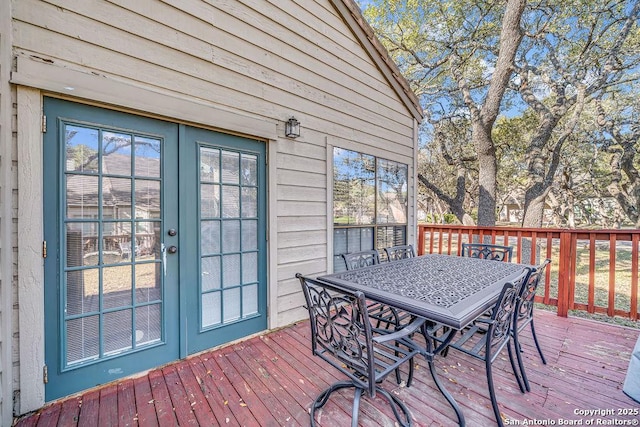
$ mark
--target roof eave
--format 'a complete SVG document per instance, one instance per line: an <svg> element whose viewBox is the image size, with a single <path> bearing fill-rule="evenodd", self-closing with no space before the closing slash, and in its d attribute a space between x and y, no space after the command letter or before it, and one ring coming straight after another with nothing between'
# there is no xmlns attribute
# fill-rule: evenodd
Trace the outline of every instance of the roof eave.
<svg viewBox="0 0 640 427"><path fill-rule="evenodd" d="M418 98L410 87L397 65L391 58L386 49L379 40L371 27L363 16L359 7L354 0L330 0L330 1L377 66L415 119L419 122L423 120L424 114Z"/></svg>

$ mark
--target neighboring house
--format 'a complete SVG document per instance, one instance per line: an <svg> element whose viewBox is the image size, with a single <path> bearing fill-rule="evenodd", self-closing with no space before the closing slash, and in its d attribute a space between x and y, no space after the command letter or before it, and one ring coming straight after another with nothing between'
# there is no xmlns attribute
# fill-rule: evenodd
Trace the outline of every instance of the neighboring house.
<svg viewBox="0 0 640 427"><path fill-rule="evenodd" d="M365 22L353 0L262 1L144 0L19 0L0 3L0 424L9 425L13 416L37 409L46 402L306 317L296 272L315 276L333 270L341 252L415 241L417 130L423 113L416 98ZM286 132L286 122L293 116L300 122L299 136ZM343 176L345 161L349 164L349 176Z"/></svg>

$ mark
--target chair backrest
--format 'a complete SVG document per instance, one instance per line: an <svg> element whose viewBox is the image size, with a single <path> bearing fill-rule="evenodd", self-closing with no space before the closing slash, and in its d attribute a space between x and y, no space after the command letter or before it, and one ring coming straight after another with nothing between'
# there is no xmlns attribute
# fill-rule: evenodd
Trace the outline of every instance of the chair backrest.
<svg viewBox="0 0 640 427"><path fill-rule="evenodd" d="M520 289L517 311L514 321L516 322L514 328L520 328L527 324L533 315L534 301L536 292L541 278L545 271L547 266L552 261L546 258L544 262L531 271L526 281Z"/></svg>
<svg viewBox="0 0 640 427"><path fill-rule="evenodd" d="M511 282L506 283L503 288L497 302L492 311L491 320L492 322L487 333L487 352L485 357L493 359L508 342L513 321L518 302L518 295L529 275L530 270L526 267L520 276Z"/></svg>
<svg viewBox="0 0 640 427"><path fill-rule="evenodd" d="M374 249L368 250L345 254L341 254L345 262L347 270L351 270L368 266L379 264L380 260L378 251Z"/></svg>
<svg viewBox="0 0 640 427"><path fill-rule="evenodd" d="M125 242L118 242L118 246L123 257L128 257L131 253L131 241L127 241Z"/></svg>
<svg viewBox="0 0 640 427"><path fill-rule="evenodd" d="M412 245L401 245L385 248L384 249L385 253L388 261L394 261L402 259L410 258L415 257L415 253L414 249Z"/></svg>
<svg viewBox="0 0 640 427"><path fill-rule="evenodd" d="M353 292L333 285L296 274L301 283L310 319L312 350L313 354L321 358L345 374L362 388L368 391L370 397L375 397L375 371L372 330L368 317L366 301L363 292Z"/></svg>
<svg viewBox="0 0 640 427"><path fill-rule="evenodd" d="M513 247L493 244L473 243L462 243L462 257L469 257L500 261L511 262L512 257Z"/></svg>

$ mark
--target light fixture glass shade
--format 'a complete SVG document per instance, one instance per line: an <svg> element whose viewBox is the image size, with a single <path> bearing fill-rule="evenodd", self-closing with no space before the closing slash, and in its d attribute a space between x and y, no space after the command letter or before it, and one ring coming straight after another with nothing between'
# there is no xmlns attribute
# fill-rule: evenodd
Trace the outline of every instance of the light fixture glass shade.
<svg viewBox="0 0 640 427"><path fill-rule="evenodd" d="M300 124L298 120L294 117L290 117L285 124L285 136L291 138L296 138L300 136Z"/></svg>

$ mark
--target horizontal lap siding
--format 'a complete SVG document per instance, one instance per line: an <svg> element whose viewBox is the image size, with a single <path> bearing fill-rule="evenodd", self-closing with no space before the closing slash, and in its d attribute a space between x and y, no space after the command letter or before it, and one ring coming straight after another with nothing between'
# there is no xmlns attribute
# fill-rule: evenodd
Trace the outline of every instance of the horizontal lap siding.
<svg viewBox="0 0 640 427"><path fill-rule="evenodd" d="M277 141L277 171L269 190L276 192L277 217L269 220L278 232L277 262L277 287L272 284L271 290L277 292L278 324L285 324L304 316L299 286L294 278L294 273L319 274L327 270L327 208L332 194L327 194L327 172L332 160L332 152L327 150L327 143L407 163L413 176L413 118L328 0L271 0L189 0L121 0L99 1L75 0L23 0L13 3L14 54L43 58L58 65L189 98L198 98L230 110L281 122L293 114L301 121L302 136L296 140L282 139Z"/></svg>

